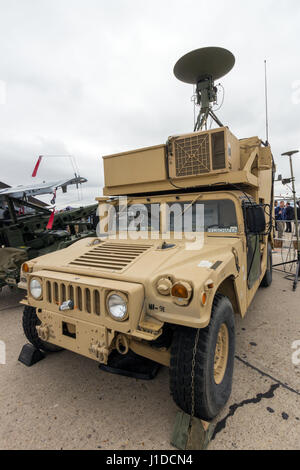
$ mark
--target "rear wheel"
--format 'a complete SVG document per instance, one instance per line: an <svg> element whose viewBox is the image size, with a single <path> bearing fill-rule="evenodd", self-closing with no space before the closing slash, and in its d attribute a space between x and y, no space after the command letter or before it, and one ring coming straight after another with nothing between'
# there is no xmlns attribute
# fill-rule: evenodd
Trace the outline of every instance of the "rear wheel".
<svg viewBox="0 0 300 470"><path fill-rule="evenodd" d="M217 294L214 300L211 321L206 329L200 330L195 359L194 393L195 399L195 416L206 421L210 421L215 418L226 404L231 394L235 347L235 335L234 314L231 303L227 297ZM176 404L186 413L191 414L192 410L192 376L194 348L197 338L197 330L188 328L179 328L175 333L171 351L170 382L171 393Z"/></svg>
<svg viewBox="0 0 300 470"><path fill-rule="evenodd" d="M272 283L272 271L273 267L272 260L272 247L270 243L268 243L268 252L267 257L268 255L267 262L267 269L264 277L261 283L261 286L266 288L270 286Z"/></svg>
<svg viewBox="0 0 300 470"><path fill-rule="evenodd" d="M39 319L36 314L36 309L29 306L25 306L23 313L23 327L24 333L29 342L38 349L40 349L49 352L58 352L63 349L59 347L46 342L40 339L37 333L36 327L41 324Z"/></svg>

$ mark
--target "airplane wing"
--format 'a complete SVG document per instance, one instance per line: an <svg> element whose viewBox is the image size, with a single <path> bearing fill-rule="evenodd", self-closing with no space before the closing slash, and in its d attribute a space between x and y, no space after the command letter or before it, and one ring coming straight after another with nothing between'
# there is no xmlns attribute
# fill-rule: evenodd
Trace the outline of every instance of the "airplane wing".
<svg viewBox="0 0 300 470"><path fill-rule="evenodd" d="M73 185L77 185L82 184L87 182L87 179L80 177L75 177L71 179L59 180L51 182L38 184L28 185L22 186L22 185L14 187L2 189L0 191L0 198L8 197L12 197L16 199L20 199L26 197L39 195L46 194L52 194L57 188L62 188L63 192L66 192L68 186Z"/></svg>

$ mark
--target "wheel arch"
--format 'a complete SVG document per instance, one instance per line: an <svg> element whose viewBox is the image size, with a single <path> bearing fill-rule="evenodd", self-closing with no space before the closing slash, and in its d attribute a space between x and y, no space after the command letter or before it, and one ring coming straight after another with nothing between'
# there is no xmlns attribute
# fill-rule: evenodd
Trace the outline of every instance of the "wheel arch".
<svg viewBox="0 0 300 470"><path fill-rule="evenodd" d="M242 313L237 293L235 279L233 275L227 277L218 287L214 295L221 294L227 297L228 297L231 303L235 314L243 315L242 314Z"/></svg>

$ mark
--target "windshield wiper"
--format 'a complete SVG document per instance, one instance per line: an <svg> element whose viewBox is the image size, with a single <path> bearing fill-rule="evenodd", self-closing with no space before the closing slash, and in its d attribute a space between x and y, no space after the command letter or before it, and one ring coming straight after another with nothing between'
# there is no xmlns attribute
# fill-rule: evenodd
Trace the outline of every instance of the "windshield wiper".
<svg viewBox="0 0 300 470"><path fill-rule="evenodd" d="M194 206L194 205L199 199L203 197L203 194L199 194L188 206L188 207L183 210L181 214L176 217L182 217L190 208Z"/></svg>

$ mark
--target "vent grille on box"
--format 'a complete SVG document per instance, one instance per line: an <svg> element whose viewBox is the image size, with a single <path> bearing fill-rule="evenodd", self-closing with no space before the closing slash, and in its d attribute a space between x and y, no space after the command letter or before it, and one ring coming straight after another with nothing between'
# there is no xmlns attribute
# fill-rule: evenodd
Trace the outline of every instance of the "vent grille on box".
<svg viewBox="0 0 300 470"><path fill-rule="evenodd" d="M224 132L219 132L211 135L212 141L212 150L213 170L216 170L215 171L224 169L226 167L225 154L225 139Z"/></svg>
<svg viewBox="0 0 300 470"><path fill-rule="evenodd" d="M70 263L70 265L74 265L79 267L113 271L120 271L124 269L145 252L152 247L148 245L132 245L120 243L105 243L94 248Z"/></svg>
<svg viewBox="0 0 300 470"><path fill-rule="evenodd" d="M201 135L197 135L179 139L174 141L176 168L176 177L183 177L197 175L207 173L211 171L210 163L209 134L202 134Z"/></svg>

